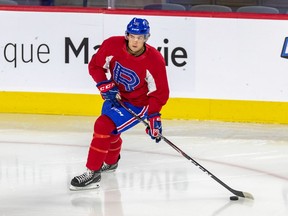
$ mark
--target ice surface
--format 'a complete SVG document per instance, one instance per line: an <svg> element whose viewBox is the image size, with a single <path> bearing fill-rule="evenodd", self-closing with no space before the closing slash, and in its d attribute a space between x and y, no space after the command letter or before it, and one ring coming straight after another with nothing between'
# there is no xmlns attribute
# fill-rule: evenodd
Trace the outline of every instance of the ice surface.
<svg viewBox="0 0 288 216"><path fill-rule="evenodd" d="M229 201L231 193L163 141L157 144L152 141L144 132L144 126L140 124L122 135L124 142L118 169L115 173L106 173L102 175L101 188L96 190L75 192L69 191L70 180L76 175L81 174L85 169L86 159L92 133L95 117L41 115L15 114L0 114L0 216L58 216L62 215L73 216L85 215L90 216L182 216L229 216L233 215L258 216L288 216L288 125L266 124L252 124L203 121L163 120L163 135L195 160L232 188L253 194L255 201L241 198L237 201Z"/></svg>

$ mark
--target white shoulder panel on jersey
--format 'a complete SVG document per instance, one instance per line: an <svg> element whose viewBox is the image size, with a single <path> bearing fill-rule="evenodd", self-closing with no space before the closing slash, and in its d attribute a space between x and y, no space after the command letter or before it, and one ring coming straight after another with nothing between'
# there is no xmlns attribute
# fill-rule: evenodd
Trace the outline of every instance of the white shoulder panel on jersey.
<svg viewBox="0 0 288 216"><path fill-rule="evenodd" d="M146 71L146 77L145 79L148 84L148 91L147 95L148 95L153 92L157 90L156 84L154 79L151 73L147 70Z"/></svg>
<svg viewBox="0 0 288 216"><path fill-rule="evenodd" d="M105 60L105 65L104 63L103 68L109 70L109 67L111 60L114 56L107 56Z"/></svg>

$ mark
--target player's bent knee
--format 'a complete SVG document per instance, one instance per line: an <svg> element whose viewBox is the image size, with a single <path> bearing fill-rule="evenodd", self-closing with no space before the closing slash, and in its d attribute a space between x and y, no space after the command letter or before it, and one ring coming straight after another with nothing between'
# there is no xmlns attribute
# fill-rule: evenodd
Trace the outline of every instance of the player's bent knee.
<svg viewBox="0 0 288 216"><path fill-rule="evenodd" d="M116 129L114 122L108 117L106 115L102 115L95 121L94 128L94 134L109 135Z"/></svg>

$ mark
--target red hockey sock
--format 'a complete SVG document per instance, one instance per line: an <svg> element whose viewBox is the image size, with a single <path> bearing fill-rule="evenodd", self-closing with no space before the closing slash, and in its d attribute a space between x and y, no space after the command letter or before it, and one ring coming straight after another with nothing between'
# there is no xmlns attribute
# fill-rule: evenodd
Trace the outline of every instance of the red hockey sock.
<svg viewBox="0 0 288 216"><path fill-rule="evenodd" d="M94 127L94 131L93 138L91 142L87 160L86 167L91 170L100 170L101 167L105 159L109 149L110 148L111 136L112 131L115 130L115 125L112 121L111 119L104 115L101 115L95 122Z"/></svg>
<svg viewBox="0 0 288 216"><path fill-rule="evenodd" d="M108 151L108 153L105 160L105 163L110 165L114 164L118 161L121 149L122 144L122 140L119 133L119 135L112 135L110 139L110 147Z"/></svg>

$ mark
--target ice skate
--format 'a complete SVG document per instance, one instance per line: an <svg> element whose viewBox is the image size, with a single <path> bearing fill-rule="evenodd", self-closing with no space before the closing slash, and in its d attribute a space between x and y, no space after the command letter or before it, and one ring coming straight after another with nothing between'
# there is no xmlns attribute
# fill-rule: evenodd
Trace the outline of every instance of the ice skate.
<svg viewBox="0 0 288 216"><path fill-rule="evenodd" d="M107 173L116 171L116 170L118 166L118 162L116 163L111 165L104 163L101 168L101 172L106 172Z"/></svg>
<svg viewBox="0 0 288 216"><path fill-rule="evenodd" d="M120 154L116 163L110 165L104 162L101 168L101 172L105 172L107 173L116 171L117 167L118 167L118 163L121 157Z"/></svg>
<svg viewBox="0 0 288 216"><path fill-rule="evenodd" d="M88 169L87 171L80 175L75 177L71 180L70 190L75 191L80 190L84 190L95 189L100 187L101 173L100 171L93 171Z"/></svg>

